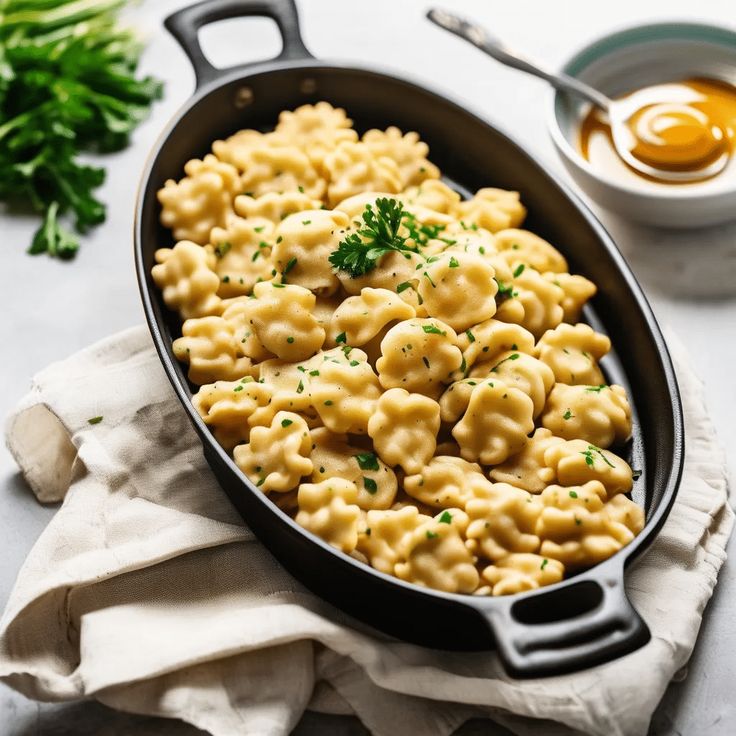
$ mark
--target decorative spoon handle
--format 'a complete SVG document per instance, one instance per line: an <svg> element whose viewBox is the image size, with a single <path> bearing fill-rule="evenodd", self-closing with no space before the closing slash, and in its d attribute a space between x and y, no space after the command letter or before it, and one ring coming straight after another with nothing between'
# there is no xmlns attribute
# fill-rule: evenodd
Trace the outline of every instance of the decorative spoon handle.
<svg viewBox="0 0 736 736"><path fill-rule="evenodd" d="M558 89L570 92L582 97L605 111L609 111L612 100L597 90L579 80L565 74L557 74L546 69L509 48L499 39L491 35L482 27L441 8L432 8L427 13L428 19L440 27L464 39L495 59L505 65L542 78Z"/></svg>

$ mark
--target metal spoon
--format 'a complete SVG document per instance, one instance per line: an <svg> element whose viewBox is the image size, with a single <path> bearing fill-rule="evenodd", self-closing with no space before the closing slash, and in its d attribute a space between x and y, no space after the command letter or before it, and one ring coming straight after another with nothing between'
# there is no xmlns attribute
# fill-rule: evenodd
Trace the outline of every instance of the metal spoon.
<svg viewBox="0 0 736 736"><path fill-rule="evenodd" d="M471 43L485 53L505 65L542 78L559 90L568 92L583 98L604 111L608 117L615 149L624 162L637 171L647 176L664 181L684 183L706 179L714 176L724 169L729 157L727 150L715 161L700 169L689 171L676 171L664 170L647 164L632 155L631 151L637 139L627 125L631 116L645 105L664 104L672 100L648 94L644 100L640 94L620 101L614 100L582 81L563 73L555 73L506 46L501 40L491 35L482 27L441 8L432 8L427 13L428 19L440 27Z"/></svg>

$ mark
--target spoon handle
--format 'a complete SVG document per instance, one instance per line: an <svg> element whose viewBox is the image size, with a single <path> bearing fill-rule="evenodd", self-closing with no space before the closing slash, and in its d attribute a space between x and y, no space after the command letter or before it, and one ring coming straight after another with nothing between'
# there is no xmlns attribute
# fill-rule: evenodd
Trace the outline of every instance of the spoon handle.
<svg viewBox="0 0 736 736"><path fill-rule="evenodd" d="M556 74L542 67L509 48L499 39L491 35L482 27L443 9L433 8L427 12L428 19L440 27L469 42L504 65L526 72L544 79L557 89L570 92L584 98L606 112L611 108L612 100L597 90L575 78L565 74Z"/></svg>

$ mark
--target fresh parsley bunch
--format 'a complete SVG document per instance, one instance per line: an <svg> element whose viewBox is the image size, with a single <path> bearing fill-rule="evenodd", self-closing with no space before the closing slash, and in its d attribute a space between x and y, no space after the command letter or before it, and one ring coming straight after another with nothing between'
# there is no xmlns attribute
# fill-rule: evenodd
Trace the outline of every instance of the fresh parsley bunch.
<svg viewBox="0 0 736 736"><path fill-rule="evenodd" d="M72 258L79 246L78 239L59 225L59 215L73 213L75 229L81 233L105 220L105 207L92 193L105 179L104 169L82 163L77 156L81 152L112 152L127 146L131 132L147 115L153 100L161 97L162 85L150 77L138 81L134 75L142 47L131 32L118 28L117 17L126 0L0 0L0 199L18 206L29 206L44 214L44 221L34 237L29 252Z"/></svg>

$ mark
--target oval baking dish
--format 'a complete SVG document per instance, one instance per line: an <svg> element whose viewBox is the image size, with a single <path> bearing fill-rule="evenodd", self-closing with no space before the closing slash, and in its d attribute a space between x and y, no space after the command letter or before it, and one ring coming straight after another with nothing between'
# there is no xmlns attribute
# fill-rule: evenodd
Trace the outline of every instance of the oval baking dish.
<svg viewBox="0 0 736 736"><path fill-rule="evenodd" d="M171 15L165 23L195 65L197 91L168 125L146 164L138 197L135 230L135 262L146 318L166 372L203 445L205 457L235 507L271 553L306 586L352 615L390 635L427 646L464 650L497 648L509 673L520 677L554 674L585 668L631 651L649 641L649 630L628 601L624 588L624 568L658 533L675 498L682 467L684 445L680 399L672 365L661 334L644 295L612 240L584 205L511 139L460 106L416 84L368 69L336 66L313 59L301 41L294 0L209 0ZM611 337L615 351L603 361L607 378L626 387L634 409L634 431L628 461L642 472L632 496L646 511L646 526L634 541L607 561L555 585L506 598L454 595L415 586L381 573L336 550L296 524L249 481L211 435L191 403L192 393L183 369L173 357L171 341L181 333L177 315L168 311L150 276L155 250L171 243L171 236L159 223L160 208L155 194L167 178L176 178L187 159L207 153L211 141L245 127L272 128L280 111L321 100L346 109L359 131L392 125L419 132L449 183L465 195L486 185L520 191L530 214L526 226L558 246L576 270L599 284L599 292L585 314L588 323ZM283 51L274 60L218 71L205 59L196 36L200 26L216 21L239 16L266 16L276 20L283 38Z"/></svg>

